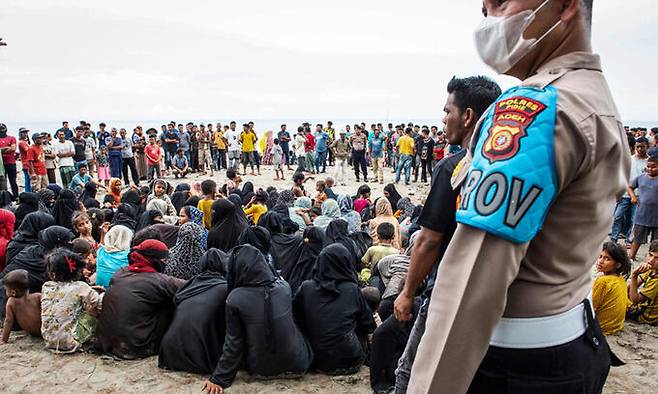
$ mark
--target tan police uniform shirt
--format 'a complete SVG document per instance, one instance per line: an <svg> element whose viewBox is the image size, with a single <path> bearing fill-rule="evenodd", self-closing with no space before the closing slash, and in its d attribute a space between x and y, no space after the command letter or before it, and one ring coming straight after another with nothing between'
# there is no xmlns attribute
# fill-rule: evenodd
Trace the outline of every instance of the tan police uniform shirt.
<svg viewBox="0 0 658 394"><path fill-rule="evenodd" d="M551 60L521 85L543 87L551 85L558 89L557 116L555 128L555 158L558 192L539 233L528 243L516 244L466 225L459 225L438 269L437 280L432 295L426 328L413 366L409 393L461 393L466 392L487 350L491 336L501 317L535 317L552 315L571 309L583 301L591 290L591 268L611 225L615 201L624 191L630 169L630 152L621 121L602 71L599 56L591 53L576 52ZM474 133L483 137L486 133Z"/></svg>

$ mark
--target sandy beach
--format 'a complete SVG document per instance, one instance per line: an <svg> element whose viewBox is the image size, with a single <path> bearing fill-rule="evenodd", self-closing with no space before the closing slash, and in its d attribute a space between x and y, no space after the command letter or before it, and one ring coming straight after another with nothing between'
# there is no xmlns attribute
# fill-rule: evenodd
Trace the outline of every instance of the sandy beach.
<svg viewBox="0 0 658 394"><path fill-rule="evenodd" d="M60 393L136 393L151 392L174 393L199 393L205 376L161 370L157 366L157 357L134 361L125 361L90 353L80 353L73 355L55 355L44 349L42 340L29 337L23 332L14 332L8 345L0 345L0 358L3 362L0 384L0 393L32 393L37 392ZM658 346L658 328L627 322L623 332L607 338L613 350L626 364L625 366L611 369L604 393L658 393L656 350ZM342 377L333 377L315 374L309 374L300 379L268 380L258 380L241 371L228 393L325 393L329 392L352 393L370 393L368 369L364 366L357 375ZM286 171L286 181L274 181L274 172L270 166L262 166L262 176L243 175L243 181L252 181L256 187L276 186L279 191L291 187L292 172ZM412 200L416 203L422 203L427 196L428 186L418 183L408 187L401 182L397 189L403 197L413 192ZM395 179L390 169L385 169L385 184L370 183L373 198L381 196L383 187ZM353 173L349 173L347 186L334 186L334 192L354 194L359 185L355 182ZM227 180L222 172L212 177L221 185ZM314 184L310 180L306 186L307 190L314 190ZM324 180L325 173L315 178ZM193 176L186 181L190 182L198 178ZM639 254L643 257L646 252L643 248ZM168 178L174 184L181 181Z"/></svg>

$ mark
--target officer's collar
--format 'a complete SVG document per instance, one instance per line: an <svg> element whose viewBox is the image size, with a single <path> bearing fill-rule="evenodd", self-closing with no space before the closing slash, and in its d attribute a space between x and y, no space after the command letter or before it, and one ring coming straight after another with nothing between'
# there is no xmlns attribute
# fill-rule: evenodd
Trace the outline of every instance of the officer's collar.
<svg viewBox="0 0 658 394"><path fill-rule="evenodd" d="M602 71L600 57L600 55L589 52L572 52L553 59L543 65L537 70L537 74L543 74L547 73L552 74L556 74L566 69L586 69L596 71Z"/></svg>

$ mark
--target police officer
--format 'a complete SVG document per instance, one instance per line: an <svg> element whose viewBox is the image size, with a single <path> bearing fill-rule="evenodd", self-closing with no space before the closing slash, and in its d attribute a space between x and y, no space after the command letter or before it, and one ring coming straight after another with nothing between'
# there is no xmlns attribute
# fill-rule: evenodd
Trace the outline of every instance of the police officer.
<svg viewBox="0 0 658 394"><path fill-rule="evenodd" d="M426 331L421 341L412 370L409 393L579 392L596 393L602 390L611 362L611 353L592 312L588 298L591 288L591 265L611 226L611 212L628 179L631 158L622 124L601 69L599 57L591 52L590 39L592 0L485 0L482 8L485 18L475 34L477 48L482 60L499 73L517 77L522 83L502 94L479 121L464 163L453 177L454 184L461 184L456 231L440 265L430 304Z"/></svg>

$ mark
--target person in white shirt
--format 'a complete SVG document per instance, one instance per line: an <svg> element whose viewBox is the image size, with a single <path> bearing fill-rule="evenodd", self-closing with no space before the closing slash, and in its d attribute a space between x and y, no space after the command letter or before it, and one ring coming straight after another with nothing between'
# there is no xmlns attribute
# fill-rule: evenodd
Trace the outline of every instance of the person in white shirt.
<svg viewBox="0 0 658 394"><path fill-rule="evenodd" d="M75 155L75 148L73 144L70 140L66 140L64 131L61 130L57 132L57 140L52 141L53 152L57 156L58 160L60 174L62 181L62 185L64 188L68 188L71 181L76 172L74 166L73 156Z"/></svg>
<svg viewBox="0 0 658 394"><path fill-rule="evenodd" d="M224 137L226 138L228 145L228 168L238 168L239 163L240 159L241 146L239 136L240 138L240 132L236 130L236 122L232 121L230 124L230 129L225 133Z"/></svg>

